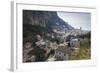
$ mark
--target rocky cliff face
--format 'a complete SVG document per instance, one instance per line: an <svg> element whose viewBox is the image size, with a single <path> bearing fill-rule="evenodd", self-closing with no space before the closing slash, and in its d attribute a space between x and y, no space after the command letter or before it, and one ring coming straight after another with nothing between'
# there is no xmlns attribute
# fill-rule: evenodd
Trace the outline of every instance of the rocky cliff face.
<svg viewBox="0 0 100 73"><path fill-rule="evenodd" d="M65 28L67 30L73 29L74 28L60 18L59 17L57 14L57 12L47 11L35 11L27 10L23 10L23 24L26 25L30 25L28 24L33 25L38 25L43 27L47 27L51 29L49 30L56 29L61 30Z"/></svg>
<svg viewBox="0 0 100 73"><path fill-rule="evenodd" d="M39 34L41 36L45 38L46 38L46 36L49 32L50 37L52 35L53 36L57 36L57 34L55 34L54 30L56 30L60 32L63 32L63 29L65 31L66 30L70 30L75 29L66 22L61 19L57 14L57 12L51 11L39 11L27 10L23 10L23 40L24 44L26 40L27 41L35 42L35 38L37 38L35 36Z"/></svg>

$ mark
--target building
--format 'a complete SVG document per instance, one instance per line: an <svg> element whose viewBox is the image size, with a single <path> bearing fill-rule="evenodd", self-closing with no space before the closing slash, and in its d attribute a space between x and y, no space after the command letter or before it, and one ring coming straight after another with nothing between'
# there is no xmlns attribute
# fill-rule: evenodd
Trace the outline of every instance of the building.
<svg viewBox="0 0 100 73"><path fill-rule="evenodd" d="M69 43L70 43L70 47L73 47L73 49L79 49L80 45L80 41L76 38L72 38L74 39L71 39Z"/></svg>
<svg viewBox="0 0 100 73"><path fill-rule="evenodd" d="M68 60L69 58L69 56L66 52L66 51L60 49L56 49L55 52L55 56L56 60Z"/></svg>

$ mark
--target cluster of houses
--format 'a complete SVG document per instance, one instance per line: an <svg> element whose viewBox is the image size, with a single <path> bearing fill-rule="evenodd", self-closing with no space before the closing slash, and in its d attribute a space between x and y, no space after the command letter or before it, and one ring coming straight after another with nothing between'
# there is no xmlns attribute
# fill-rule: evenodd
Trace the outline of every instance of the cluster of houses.
<svg viewBox="0 0 100 73"><path fill-rule="evenodd" d="M43 48L46 48L48 53L47 54L51 51L50 50L54 49L52 50L54 50L54 54L51 58L51 60L49 57L48 61L52 60L50 61L55 60L68 60L70 57L69 58L70 54L74 51L72 50L77 51L78 50L80 46L80 42L78 37L75 35L70 35L66 36L66 33L54 30L56 33L56 38L59 38L59 43L58 45L57 41L53 41L53 42L49 40L45 40L41 39L40 41L36 42L37 46L41 45L45 47ZM51 38L55 39L55 36L53 35L51 35ZM37 38L40 38L39 34Z"/></svg>
<svg viewBox="0 0 100 73"><path fill-rule="evenodd" d="M58 38L59 42L58 44L57 41L53 41L53 42L49 40L43 39L42 36L38 35L40 34L36 35L37 41L35 43L37 47L38 45L41 49L46 50L46 55L48 55L49 54L50 56L50 51L53 50L54 50L54 54L52 56L48 57L47 61L53 61L58 60L56 61L61 60L69 60L70 59L70 55L73 51L77 51L78 50L80 46L80 42L78 37L75 35L71 35L68 33L63 33L59 31L54 30L55 34L56 34L56 38ZM32 44L28 42L25 46L26 48L30 48ZM50 34L47 34L47 36L49 36L53 39L55 39L55 36ZM34 61L35 58L33 54L33 57L31 59Z"/></svg>

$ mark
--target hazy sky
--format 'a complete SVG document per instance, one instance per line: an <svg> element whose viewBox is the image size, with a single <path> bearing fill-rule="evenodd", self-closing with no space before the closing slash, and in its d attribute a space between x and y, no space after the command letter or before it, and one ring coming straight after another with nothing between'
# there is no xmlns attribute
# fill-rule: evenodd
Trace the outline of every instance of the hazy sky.
<svg viewBox="0 0 100 73"><path fill-rule="evenodd" d="M89 13L80 13L76 12L78 13L74 12L57 12L58 16L64 20L64 21L70 23L68 24L74 27L74 28L79 29L80 27L84 30L91 30L91 14Z"/></svg>

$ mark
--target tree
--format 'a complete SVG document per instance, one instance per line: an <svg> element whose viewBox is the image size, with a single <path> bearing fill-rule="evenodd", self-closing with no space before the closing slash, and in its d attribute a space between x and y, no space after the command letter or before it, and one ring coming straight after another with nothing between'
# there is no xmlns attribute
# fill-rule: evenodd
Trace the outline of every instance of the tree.
<svg viewBox="0 0 100 73"><path fill-rule="evenodd" d="M38 47L36 47L28 53L30 56L35 55L35 60L36 62L45 61L45 51L42 49Z"/></svg>

